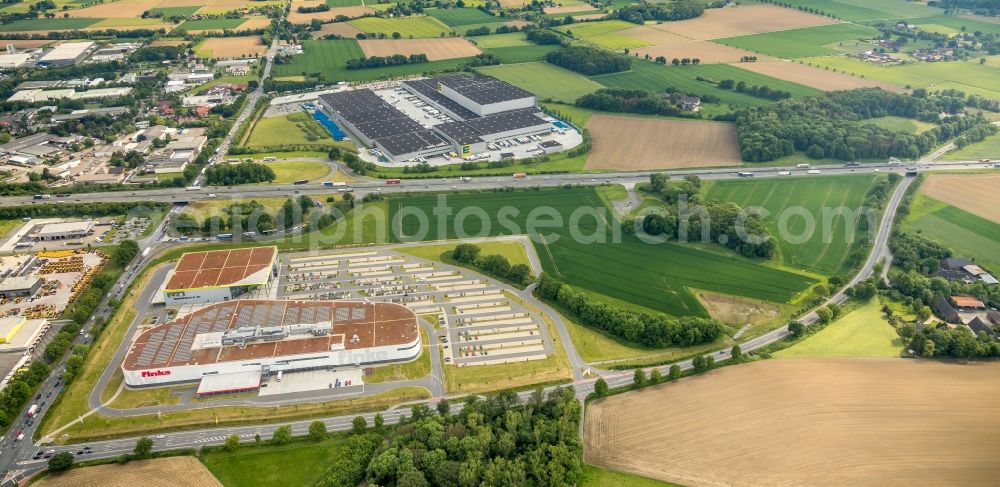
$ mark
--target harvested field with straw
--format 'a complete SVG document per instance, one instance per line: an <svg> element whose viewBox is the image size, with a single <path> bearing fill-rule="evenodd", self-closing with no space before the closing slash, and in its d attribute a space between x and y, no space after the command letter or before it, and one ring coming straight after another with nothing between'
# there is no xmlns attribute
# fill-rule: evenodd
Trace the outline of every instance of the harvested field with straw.
<svg viewBox="0 0 1000 487"><path fill-rule="evenodd" d="M651 43L655 45L670 44L674 43L692 41L689 38L662 30L656 29L646 26L640 26L634 28L626 29L618 32L619 34Z"/></svg>
<svg viewBox="0 0 1000 487"><path fill-rule="evenodd" d="M920 192L933 198L997 223L1000 223L1000 194L997 190L1000 186L1000 174L970 176L966 175L930 175L921 186Z"/></svg>
<svg viewBox="0 0 1000 487"><path fill-rule="evenodd" d="M389 56L395 54L409 55L416 54L426 54L430 61L442 60L475 56L481 52L478 47L463 38L441 38L431 39L410 39L358 40L359 44L366 56Z"/></svg>
<svg viewBox="0 0 1000 487"><path fill-rule="evenodd" d="M255 17L250 17L236 29L237 31L250 30L260 29L267 28L271 24L271 20L267 17L253 16Z"/></svg>
<svg viewBox="0 0 1000 487"><path fill-rule="evenodd" d="M174 457L130 462L122 465L113 464L74 469L63 473L46 476L33 485L40 487L74 487L100 485L106 487L171 487L180 485L188 487L222 487L222 485L201 462L191 456Z"/></svg>
<svg viewBox="0 0 1000 487"><path fill-rule="evenodd" d="M888 91L901 92L906 91L903 87L889 83L868 78L862 78L793 62L777 61L766 61L767 57L758 55L759 62L732 64L736 67L746 70L827 91L846 90L863 87L879 87Z"/></svg>
<svg viewBox="0 0 1000 487"><path fill-rule="evenodd" d="M583 4L579 5L575 5L551 7L544 7L544 13L549 14L556 14L580 12L589 12L597 10L592 6L588 4Z"/></svg>
<svg viewBox="0 0 1000 487"><path fill-rule="evenodd" d="M289 22L296 24L309 24L314 19L318 19L321 21L332 21L337 17L341 15L351 18L361 17L362 16L375 13L375 9L364 6L350 6L348 7L336 7L324 12L304 13L300 13L294 10L290 11L287 18Z"/></svg>
<svg viewBox="0 0 1000 487"><path fill-rule="evenodd" d="M345 38L352 39L356 38L356 35L363 32L361 30L346 22L337 22L331 23L323 24L320 30L312 33L314 38L322 38L329 35L336 35Z"/></svg>
<svg viewBox="0 0 1000 487"><path fill-rule="evenodd" d="M136 18L141 17L142 13L162 5L165 7L175 6L171 2L162 0L131 0L127 1L123 1L103 3L80 9L73 9L65 11L72 17L105 18Z"/></svg>
<svg viewBox="0 0 1000 487"><path fill-rule="evenodd" d="M760 61L777 59L756 54L752 52L707 41L694 40L696 41L679 42L662 45L638 48L633 50L642 56L649 55L654 59L659 56L664 56L668 62L675 58L679 59L688 58L692 59L697 58L702 64L711 63L724 63L739 62L742 57L756 55Z"/></svg>
<svg viewBox="0 0 1000 487"><path fill-rule="evenodd" d="M595 401L588 406L585 428L585 460L589 463L689 486L934 486L995 486L1000 467L994 456L1000 449L1000 428L994 421L1000 388L994 387L1000 362L959 363L887 358L770 359L722 369L707 374Z"/></svg>
<svg viewBox="0 0 1000 487"><path fill-rule="evenodd" d="M627 171L732 165L741 164L740 153L736 138L735 126L727 123L703 121L688 121L595 114L588 120L587 127L593 139L593 150L585 164L585 169L602 169Z"/></svg>
<svg viewBox="0 0 1000 487"><path fill-rule="evenodd" d="M266 52L267 46L264 45L261 36L250 36L248 37L208 38L196 48L197 51L202 52L211 53L211 57L217 59L224 59L237 58L245 56L261 56Z"/></svg>
<svg viewBox="0 0 1000 487"><path fill-rule="evenodd" d="M694 39L712 39L791 29L836 23L837 21L833 19L776 6L761 4L718 9L707 9L703 15L693 19L649 25L649 27L669 32Z"/></svg>

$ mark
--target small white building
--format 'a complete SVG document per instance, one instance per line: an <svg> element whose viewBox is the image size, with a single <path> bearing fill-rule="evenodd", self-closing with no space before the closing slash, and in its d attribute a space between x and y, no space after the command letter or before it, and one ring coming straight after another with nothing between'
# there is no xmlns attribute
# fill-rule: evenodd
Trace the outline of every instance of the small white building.
<svg viewBox="0 0 1000 487"><path fill-rule="evenodd" d="M56 223L52 223L44 225L34 233L34 237L39 240L45 241L81 238L92 233L95 222L92 220Z"/></svg>

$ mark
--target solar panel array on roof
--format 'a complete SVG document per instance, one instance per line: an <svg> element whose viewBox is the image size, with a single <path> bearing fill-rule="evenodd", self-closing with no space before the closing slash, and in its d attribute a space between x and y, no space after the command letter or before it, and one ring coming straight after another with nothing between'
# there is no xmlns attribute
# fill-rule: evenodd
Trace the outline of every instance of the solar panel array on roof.
<svg viewBox="0 0 1000 487"><path fill-rule="evenodd" d="M438 125L434 128L460 144L472 144L484 140L490 135L544 125L548 123L536 115L538 109L528 108L529 109L514 110L465 121L457 121Z"/></svg>
<svg viewBox="0 0 1000 487"><path fill-rule="evenodd" d="M437 91L437 77L428 79L410 80L402 83L407 87L430 99L435 103L445 108L461 119L467 119L478 118L479 115L467 109L453 100L443 95Z"/></svg>
<svg viewBox="0 0 1000 487"><path fill-rule="evenodd" d="M444 150L451 146L436 133L430 130L424 129L408 133L394 135L375 139L375 142L384 149L384 151L395 156L412 153L417 151L439 147Z"/></svg>
<svg viewBox="0 0 1000 487"><path fill-rule="evenodd" d="M351 90L321 95L320 99L330 108L334 110L365 136L372 139L410 132L423 129L422 125L410 118L387 102L369 89Z"/></svg>
<svg viewBox="0 0 1000 487"><path fill-rule="evenodd" d="M501 80L487 76L479 76L475 77L469 76L451 75L437 78L433 80L451 89L476 103L483 105L523 99L533 97L532 93Z"/></svg>

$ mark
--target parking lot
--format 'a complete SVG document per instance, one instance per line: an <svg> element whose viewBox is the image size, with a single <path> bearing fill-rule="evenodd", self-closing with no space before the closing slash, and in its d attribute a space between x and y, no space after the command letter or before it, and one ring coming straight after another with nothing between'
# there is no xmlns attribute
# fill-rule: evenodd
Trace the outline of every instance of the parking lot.
<svg viewBox="0 0 1000 487"><path fill-rule="evenodd" d="M436 321L444 363L458 366L491 365L543 359L554 351L552 342L540 318L510 298L501 286L474 272L411 256L388 249L375 249L336 253L287 254L279 256L280 268L277 299L351 299L389 301L404 304L425 319Z"/></svg>

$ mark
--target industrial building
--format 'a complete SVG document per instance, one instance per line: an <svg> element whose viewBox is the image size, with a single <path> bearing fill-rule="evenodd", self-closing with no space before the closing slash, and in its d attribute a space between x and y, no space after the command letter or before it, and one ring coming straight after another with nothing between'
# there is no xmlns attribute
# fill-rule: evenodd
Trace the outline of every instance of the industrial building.
<svg viewBox="0 0 1000 487"><path fill-rule="evenodd" d="M27 53L9 53L0 55L0 69L13 69L21 67L31 59L31 55Z"/></svg>
<svg viewBox="0 0 1000 487"><path fill-rule="evenodd" d="M42 278L35 276L21 276L17 277L9 277L0 279L0 297L9 299L21 297L28 297L33 295L40 289L44 282Z"/></svg>
<svg viewBox="0 0 1000 487"><path fill-rule="evenodd" d="M550 132L553 126L545 119L534 95L503 81L487 76L448 75L434 78L405 81L400 87L415 100L419 100L428 105L427 109L436 119L428 124L422 123L407 115L371 90L365 89L344 91L320 95L318 101L320 107L366 146L377 149L388 159L399 162L454 152L464 157L487 151L490 143L501 139L526 136ZM436 123L437 118L448 118Z"/></svg>
<svg viewBox="0 0 1000 487"><path fill-rule="evenodd" d="M72 239L85 237L93 232L94 220L86 220L84 221L53 223L42 225L32 236L38 240L44 241Z"/></svg>
<svg viewBox="0 0 1000 487"><path fill-rule="evenodd" d="M326 369L411 360L417 357L422 349L416 314L400 304L345 301L237 300L211 305L169 322L149 328L136 338L121 366L127 386L134 387L200 381L198 393L202 395L255 390L263 377L282 372Z"/></svg>
<svg viewBox="0 0 1000 487"><path fill-rule="evenodd" d="M277 273L276 263L277 247L272 246L251 248L185 253L168 276L164 291L164 301L167 306L210 303L227 301L267 285Z"/></svg>
<svg viewBox="0 0 1000 487"><path fill-rule="evenodd" d="M74 65L79 63L85 59L90 51L94 48L95 42L69 42L61 44L52 49L46 53L38 60L37 64L45 66L59 66Z"/></svg>

